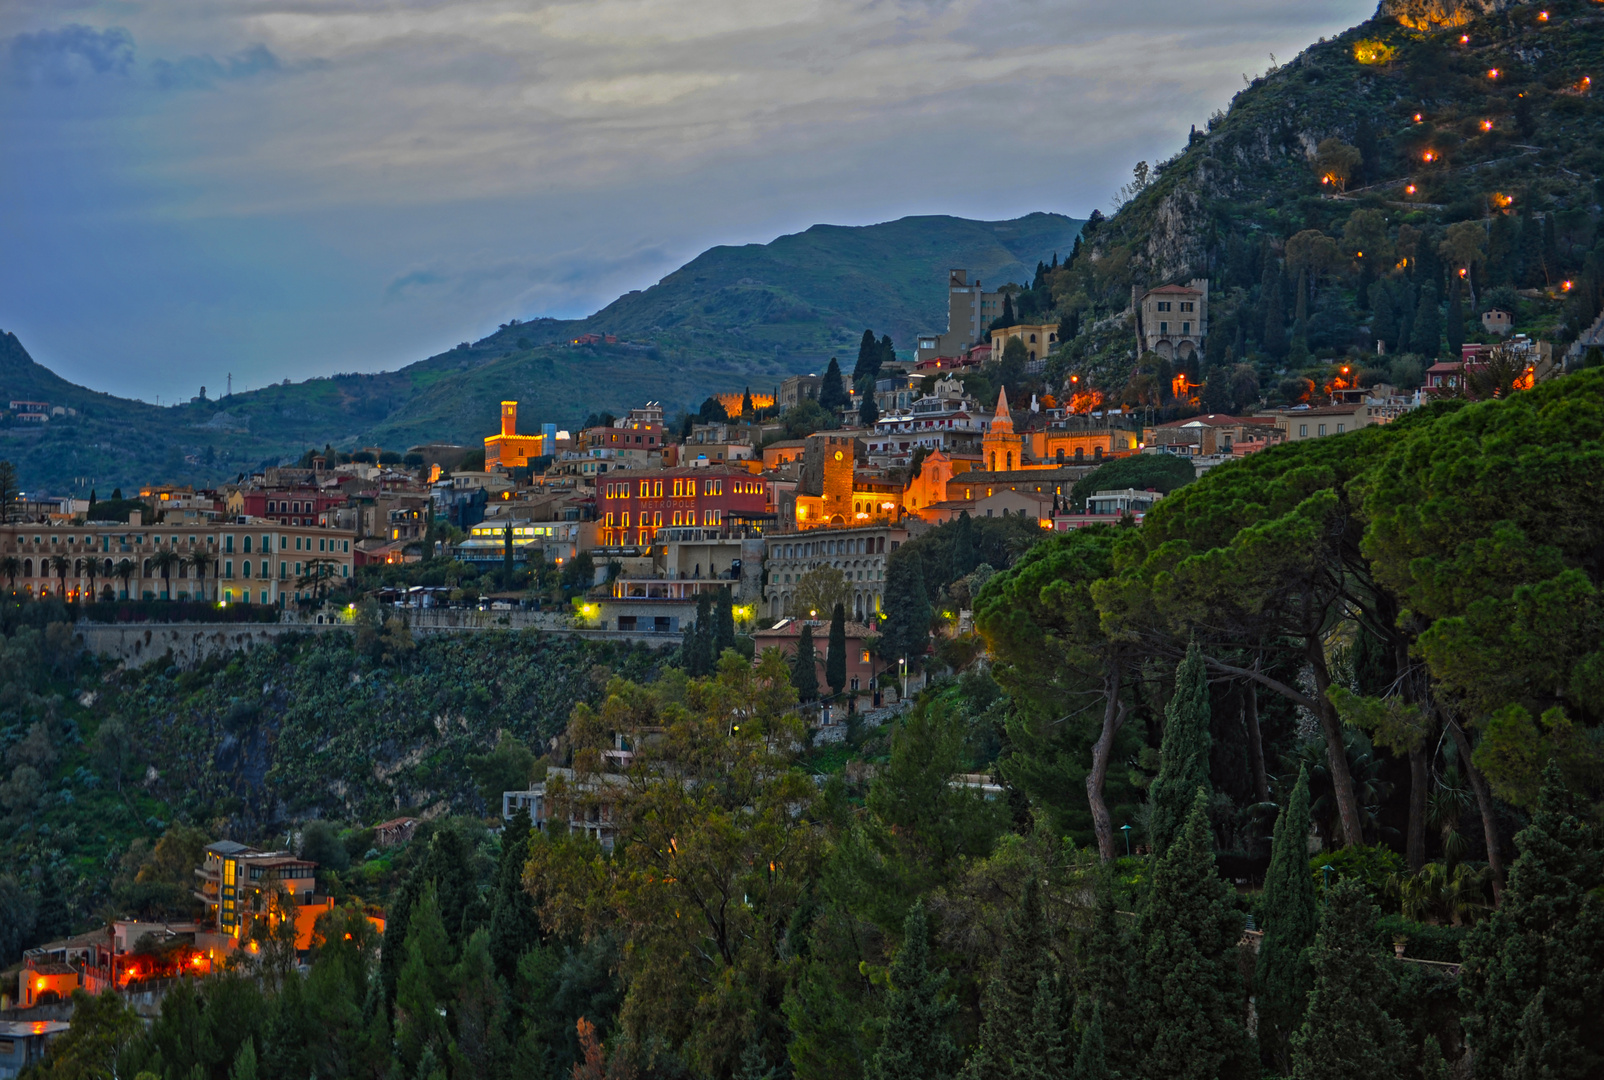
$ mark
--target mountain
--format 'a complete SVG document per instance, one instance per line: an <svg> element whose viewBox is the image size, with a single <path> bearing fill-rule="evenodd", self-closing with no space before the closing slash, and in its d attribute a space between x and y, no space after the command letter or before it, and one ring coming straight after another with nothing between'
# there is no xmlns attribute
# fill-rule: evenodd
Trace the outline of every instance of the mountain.
<svg viewBox="0 0 1604 1080"><path fill-rule="evenodd" d="M1172 159L1138 173L1118 214L1085 227L1083 255L1051 282L1055 305L1079 317L1082 333L1057 354L1054 375L1074 371L1128 400L1161 406L1169 375L1135 359L1129 306L1133 290L1205 276L1211 282L1209 348L1192 381L1246 360L1274 398L1281 378L1321 380L1307 365L1331 357L1363 361L1372 374L1407 384L1438 356L1456 354L1459 340L1486 340L1476 316L1491 305L1512 309L1517 329L1560 344L1573 339L1600 311L1604 250L1597 247L1604 162L1604 103L1592 88L1604 75L1604 8L1590 0L1384 0L1373 18L1253 80ZM1375 357L1377 339L1384 341L1388 357ZM1454 322L1456 289L1463 322Z"/></svg>
<svg viewBox="0 0 1604 1080"><path fill-rule="evenodd" d="M764 244L713 247L648 289L631 292L583 320L536 319L507 325L491 335L389 373L324 377L165 408L117 398L68 383L34 361L13 334L0 337L0 387L7 396L73 408L78 414L38 426L0 417L0 456L16 463L25 488L84 492L153 481L214 483L261 464L298 456L310 446L377 446L400 450L424 442L476 443L495 429L500 399L519 399L524 425L544 420L575 426L588 414L658 399L670 411L692 407L714 392L770 389L789 374L822 369L832 353L851 362L865 327L891 336L906 354L916 333L946 328L946 269L961 265L986 282L1030 281L1038 263L1070 250L1083 222L1056 214L1037 213L1013 220L989 222L927 215L864 227L820 226ZM615 336L620 344L570 345L588 332Z"/></svg>

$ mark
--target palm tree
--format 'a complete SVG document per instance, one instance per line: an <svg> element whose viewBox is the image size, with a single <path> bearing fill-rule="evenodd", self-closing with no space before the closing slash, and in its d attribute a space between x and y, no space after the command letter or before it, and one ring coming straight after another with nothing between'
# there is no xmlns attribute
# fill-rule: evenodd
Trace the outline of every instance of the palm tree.
<svg viewBox="0 0 1604 1080"><path fill-rule="evenodd" d="M188 557L188 562L193 569L199 582L199 600L206 600L204 584L208 568L215 565L217 561L216 557L203 547L193 550Z"/></svg>
<svg viewBox="0 0 1604 1080"><path fill-rule="evenodd" d="M123 584L123 596L125 600L131 598L128 585L137 572L137 567L129 558L123 558L117 565L113 572L115 577L119 578Z"/></svg>
<svg viewBox="0 0 1604 1080"><path fill-rule="evenodd" d="M172 569L182 562L182 557L170 548L163 548L155 553L151 561L154 568L163 580L163 599L171 599L170 584L170 574Z"/></svg>
<svg viewBox="0 0 1604 1080"><path fill-rule="evenodd" d="M88 599L92 602L97 599L95 583L101 569L98 557L91 555L84 559L83 575L88 581L88 587L87 591Z"/></svg>
<svg viewBox="0 0 1604 1080"><path fill-rule="evenodd" d="M64 600L66 594L65 583L68 571L72 568L72 562L64 555L59 553L49 558L49 564L56 573L60 582L60 594Z"/></svg>
<svg viewBox="0 0 1604 1080"><path fill-rule="evenodd" d="M7 555L0 559L0 574L4 574L8 579L10 590L15 593L15 580L21 570L21 561L14 555Z"/></svg>

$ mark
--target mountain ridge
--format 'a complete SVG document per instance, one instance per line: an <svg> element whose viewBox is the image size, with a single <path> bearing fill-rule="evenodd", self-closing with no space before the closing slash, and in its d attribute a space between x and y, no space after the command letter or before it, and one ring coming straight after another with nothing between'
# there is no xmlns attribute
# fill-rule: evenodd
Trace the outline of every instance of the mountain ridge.
<svg viewBox="0 0 1604 1080"><path fill-rule="evenodd" d="M790 374L823 368L830 355L853 356L864 328L889 335L908 351L915 333L946 327L945 269L962 265L988 281L1029 280L1037 261L1068 253L1083 222L1060 214L1040 212L998 222L925 214L867 226L816 225L763 244L715 245L646 289L626 293L584 319L513 322L480 339L382 373L329 375L165 408L72 384L32 358L14 334L0 338L0 386L9 396L75 408L80 415L43 425L19 424L8 410L0 424L0 456L16 463L25 488L65 493L151 482L216 483L263 464L298 457L307 447L377 445L395 449L430 441L475 443L495 427L500 399L518 399L527 418L576 425L590 412L659 399L671 411L692 406L716 391L772 388ZM571 347L573 338L590 333L612 333L637 345Z"/></svg>

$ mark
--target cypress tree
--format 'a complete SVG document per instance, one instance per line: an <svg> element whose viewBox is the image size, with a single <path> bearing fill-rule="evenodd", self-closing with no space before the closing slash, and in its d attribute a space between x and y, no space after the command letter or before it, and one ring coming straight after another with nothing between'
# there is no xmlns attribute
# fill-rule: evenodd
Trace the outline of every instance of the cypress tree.
<svg viewBox="0 0 1604 1080"><path fill-rule="evenodd" d="M833 696L839 696L845 688L847 680L847 667L844 605L838 602L834 607L831 619L825 668L826 680Z"/></svg>
<svg viewBox="0 0 1604 1080"><path fill-rule="evenodd" d="M1465 331L1465 315L1463 299L1463 281L1454 275L1450 288L1448 311L1445 328L1449 356L1457 360L1462 354Z"/></svg>
<svg viewBox="0 0 1604 1080"><path fill-rule="evenodd" d="M1286 325L1282 278L1278 262L1273 258L1267 257L1261 282L1261 303L1264 314L1264 324L1261 342L1266 352L1278 359L1284 357L1287 351Z"/></svg>
<svg viewBox="0 0 1604 1080"><path fill-rule="evenodd" d="M1310 827L1309 788L1307 769L1301 772L1275 828L1271 859L1266 875L1262 902L1264 935L1256 958L1254 973L1261 1057L1287 1071L1290 1036L1301 1026L1307 995L1314 976L1304 952L1313 942L1319 925L1318 903L1313 877L1309 870L1307 839Z"/></svg>
<svg viewBox="0 0 1604 1080"><path fill-rule="evenodd" d="M755 409L749 385L744 390L741 409L741 418L749 422L755 415Z"/></svg>
<svg viewBox="0 0 1604 1080"><path fill-rule="evenodd" d="M818 698L818 685L815 653L811 623L803 622L796 651L792 663L792 685L797 691L800 702L810 702Z"/></svg>
<svg viewBox="0 0 1604 1080"><path fill-rule="evenodd" d="M501 835L502 849L492 905L488 945L496 973L509 987L515 984L519 957L540 941L540 928L532 897L523 886L523 871L528 858L532 826L527 808L521 806L505 825Z"/></svg>
<svg viewBox="0 0 1604 1080"><path fill-rule="evenodd" d="M1209 764L1211 747L1209 694L1204 661L1194 642L1177 668L1175 691L1166 710L1166 721L1160 748L1160 770L1150 788L1148 832L1151 849L1155 855L1162 855L1179 832L1199 788L1210 793Z"/></svg>
<svg viewBox="0 0 1604 1080"><path fill-rule="evenodd" d="M1228 888L1216 871L1207 817L1208 794L1200 786L1185 821L1167 851L1154 860L1152 884L1139 916L1135 935L1137 952L1132 1004L1142 1071L1151 1080L1235 1080L1257 1071L1243 1025L1245 999L1236 966L1236 949L1244 921L1231 905Z"/></svg>
<svg viewBox="0 0 1604 1080"><path fill-rule="evenodd" d="M721 589L714 603L715 613L715 628L713 646L713 663L716 668L717 661L726 649L733 649L735 645L735 634L734 607L731 591L728 587Z"/></svg>
<svg viewBox="0 0 1604 1080"><path fill-rule="evenodd" d="M965 509L953 525L953 537L951 551L951 573L954 580L964 577L974 570L979 562L974 540L974 523Z"/></svg>
<svg viewBox="0 0 1604 1080"><path fill-rule="evenodd" d="M879 345L872 330L866 328L861 339L857 359L852 374L854 386L866 377L871 377L878 373L881 361Z"/></svg>
<svg viewBox="0 0 1604 1080"><path fill-rule="evenodd" d="M860 386L860 404L858 418L861 426L870 427L877 422L879 415L878 408L875 398L873 381L867 378Z"/></svg>
<svg viewBox="0 0 1604 1080"><path fill-rule="evenodd" d="M1079 942L1077 970L1078 980L1077 1015L1084 1034L1093 1019L1102 1015L1130 1016L1130 982L1134 959L1130 937L1118 912L1112 872L1106 869L1099 877L1096 889L1092 925ZM1117 1030L1111 1043L1099 1032L1097 1053L1114 1071L1134 1073L1139 1054L1132 1037L1137 1029L1127 1024Z"/></svg>
<svg viewBox="0 0 1604 1080"><path fill-rule="evenodd" d="M503 529L503 579L502 586L506 588L510 587L514 567L513 546L513 528L510 522Z"/></svg>
<svg viewBox="0 0 1604 1080"><path fill-rule="evenodd" d="M1293 1076L1298 1080L1396 1080L1400 1075L1399 1063L1405 1052L1402 1026L1381 1007L1382 988L1391 985L1391 976L1375 936L1376 910L1360 881L1345 878L1329 888L1318 932L1309 953L1315 976L1303 1025L1292 1037Z"/></svg>
<svg viewBox="0 0 1604 1080"><path fill-rule="evenodd" d="M1068 1049L1068 1037L1062 1019L1062 1011L1054 981L1044 973L1038 979L1032 1002L1030 1025L1021 1040L1013 1071L1014 1080L1068 1080L1072 1066Z"/></svg>
<svg viewBox="0 0 1604 1080"><path fill-rule="evenodd" d="M930 972L927 922L922 899L915 902L904 922L904 941L890 968L886 1023L882 1040L868 1071L869 1080L943 1080L952 1076L959 1057L948 1027L957 1002L940 994L947 972Z"/></svg>
<svg viewBox="0 0 1604 1080"><path fill-rule="evenodd" d="M888 559L884 604L886 619L884 628L882 652L895 663L896 658L906 655L910 669L918 665L928 648L932 608L925 586L921 561L917 553L905 546Z"/></svg>
<svg viewBox="0 0 1604 1080"><path fill-rule="evenodd" d="M988 982L982 996L982 1019L975 1051L965 1069L966 1078L1025 1078L1017 1070L1028 1061L1036 1019L1038 985L1045 979L1051 985L1047 938L1037 882L1027 878L1018 906L1009 915L995 973Z"/></svg>
<svg viewBox="0 0 1604 1080"><path fill-rule="evenodd" d="M1000 317L1000 326L1004 328L1015 325L1016 321L1015 311L1012 302L1011 293L1005 293L1002 313Z"/></svg>
<svg viewBox="0 0 1604 1080"><path fill-rule="evenodd" d="M880 362L876 366L875 371L876 377L884 363L894 363L897 358L894 344L889 334L884 334L879 341Z"/></svg>
<svg viewBox="0 0 1604 1080"><path fill-rule="evenodd" d="M1441 318L1436 284L1429 281L1420 288L1418 304L1411 331L1410 350L1429 358L1438 356L1441 351Z"/></svg>
<svg viewBox="0 0 1604 1080"><path fill-rule="evenodd" d="M1093 1005L1090 1019L1083 1029L1071 1076L1072 1080L1113 1080L1115 1075L1109 1070L1105 1054L1102 1019L1102 1005L1099 1001Z"/></svg>
<svg viewBox="0 0 1604 1080"><path fill-rule="evenodd" d="M835 357L831 357L819 390L818 403L825 411L833 415L850 402L838 361Z"/></svg>
<svg viewBox="0 0 1604 1080"><path fill-rule="evenodd" d="M229 1073L229 1080L257 1080L257 1057L253 1040L247 1037L242 1044Z"/></svg>
<svg viewBox="0 0 1604 1080"><path fill-rule="evenodd" d="M434 884L430 881L410 915L405 961L401 968L396 996L397 1051L402 1067L415 1075L423 1075L419 1067L427 1050L435 1050L437 1057L449 1040L449 1030L440 1010L449 991L450 949Z"/></svg>
<svg viewBox="0 0 1604 1080"><path fill-rule="evenodd" d="M1461 971L1461 998L1469 1011L1463 1023L1476 1054L1478 1078L1539 1077L1568 1080L1604 1074L1604 964L1604 854L1584 804L1567 789L1556 765L1549 764L1531 823L1516 836L1517 858L1511 866L1502 905L1473 929L1464 947L1465 963Z"/></svg>

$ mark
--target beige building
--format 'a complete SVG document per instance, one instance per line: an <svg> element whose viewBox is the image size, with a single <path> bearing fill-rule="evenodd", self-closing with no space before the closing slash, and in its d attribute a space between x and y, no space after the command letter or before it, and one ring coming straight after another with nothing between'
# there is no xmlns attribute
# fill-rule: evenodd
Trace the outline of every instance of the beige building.
<svg viewBox="0 0 1604 1080"><path fill-rule="evenodd" d="M905 527L881 524L863 527L824 529L798 534L772 534L767 537L764 564L764 604L768 616L775 619L787 614L796 588L804 574L821 567L831 567L843 573L853 593L847 608L848 618L862 623L882 608L887 557L910 537Z"/></svg>
<svg viewBox="0 0 1604 1080"><path fill-rule="evenodd" d="M354 532L313 526L287 526L261 518L145 525L136 511L128 523L90 523L78 525L0 525L0 557L17 559L16 590L30 596L64 595L68 599L174 599L272 604L311 596L316 588L306 579L315 576L344 582L352 575Z"/></svg>
<svg viewBox="0 0 1604 1080"><path fill-rule="evenodd" d="M1345 404L1285 412L1275 417L1276 427L1282 431L1288 441L1300 441L1348 432L1379 422L1384 423L1391 418L1383 415L1384 405L1362 401L1354 404Z"/></svg>
<svg viewBox="0 0 1604 1080"><path fill-rule="evenodd" d="M1021 324L992 331L991 343L992 348L991 359L993 363L1000 362L1008 341L1017 338L1026 346L1029 361L1034 362L1045 359L1057 342L1058 324Z"/></svg>
<svg viewBox="0 0 1604 1080"><path fill-rule="evenodd" d="M1153 352L1167 359L1184 361L1200 357L1207 334L1208 282L1206 278L1193 279L1189 285L1167 285L1149 290L1136 301L1139 343L1141 352Z"/></svg>
<svg viewBox="0 0 1604 1080"><path fill-rule="evenodd" d="M1003 298L1001 292L985 292L978 279L970 283L967 269L949 269L949 309L946 333L921 335L917 338L916 363L939 357L955 357L981 338L984 331L1003 312Z"/></svg>

